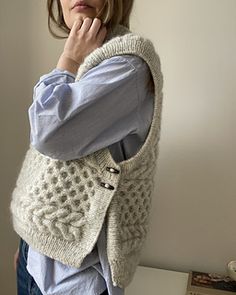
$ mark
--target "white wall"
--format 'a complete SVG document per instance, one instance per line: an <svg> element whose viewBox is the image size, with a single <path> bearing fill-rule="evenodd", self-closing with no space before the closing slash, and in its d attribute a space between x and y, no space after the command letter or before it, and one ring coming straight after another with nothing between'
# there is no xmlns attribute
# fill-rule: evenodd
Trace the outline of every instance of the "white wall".
<svg viewBox="0 0 236 295"><path fill-rule="evenodd" d="M29 35L28 18L29 12L26 0L14 1L1 0L0 15L0 87L1 91L0 102L0 132L1 136L0 153L1 160L0 179L0 193L1 197L0 214L0 231L1 235L0 250L0 278L1 294L7 294L11 295L15 294L15 274L13 270L13 255L17 247L18 238L12 230L8 208L10 200L10 193L15 182L17 172L21 164L21 158L27 145L28 135L28 127L26 110L27 104L27 100L31 92L31 86L29 82L29 69L30 67L28 59L29 53Z"/></svg>
<svg viewBox="0 0 236 295"><path fill-rule="evenodd" d="M139 0L137 4L133 19L133 26L135 30L141 32L153 40L161 58L164 77L164 97L162 129L158 172L156 180L156 194L154 204L151 232L144 251L142 261L143 265L152 266L174 270L187 271L194 268L199 270L224 272L226 263L230 260L236 259L235 245L236 237L234 233L236 198L235 166L236 162L236 138L235 134L236 116L236 85L235 81L236 59L236 2L232 0L223 1L209 0L149 1L149 3Z"/></svg>
<svg viewBox="0 0 236 295"><path fill-rule="evenodd" d="M153 40L161 58L164 77L164 95L163 116L158 173L156 179L156 193L154 202L151 232L148 239L142 261L143 265L163 268L173 270L186 271L193 269L224 272L226 263L231 260L236 260L236 254L235 250L236 238L234 230L235 221L236 191L235 171L236 161L236 138L235 134L236 116L236 85L235 81L236 61L236 2L232 0L221 1L211 0L185 0L173 1L167 0L146 2L141 0L136 2L136 7L133 19L133 29L144 34Z"/></svg>
<svg viewBox="0 0 236 295"><path fill-rule="evenodd" d="M60 55L64 47L65 39L61 40L53 38L50 34L48 30L47 23L47 18L46 1L28 0L28 4L30 12L30 29L29 36L30 50L31 54L29 55L30 61L31 66L30 67L31 76L30 77L30 82L33 86L37 80L38 81L39 77L44 74L50 72L54 68L55 68Z"/></svg>
<svg viewBox="0 0 236 295"><path fill-rule="evenodd" d="M206 271L224 272L226 263L231 260L236 260L235 246L236 240L234 229L235 220L236 194L235 168L236 160L235 111L236 87L235 79L236 61L236 0L171 0L157 0L147 1L137 0L132 18L132 29L146 36L152 40L160 56L164 78L163 118L155 192L153 202L150 233L141 260L142 265L186 272L191 269ZM18 240L9 223L8 207L11 192L25 152L28 146L29 132L27 109L32 99L32 88L41 75L50 71L55 67L65 41L54 39L47 30L46 1L26 0L12 3L5 0L1 2L0 18L1 88L1 161L2 165L1 176L1 192L3 203L0 216L1 233L5 236L1 243L1 289L4 294L13 294L15 275L13 271L13 256Z"/></svg>

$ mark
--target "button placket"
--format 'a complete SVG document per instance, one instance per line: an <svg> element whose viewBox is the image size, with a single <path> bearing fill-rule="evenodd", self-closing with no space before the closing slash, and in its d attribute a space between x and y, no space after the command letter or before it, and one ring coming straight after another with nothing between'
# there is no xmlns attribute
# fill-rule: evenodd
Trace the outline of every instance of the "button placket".
<svg viewBox="0 0 236 295"><path fill-rule="evenodd" d="M109 183L101 182L101 184L100 182L101 186L111 190L114 190L114 186L110 185ZM120 173L120 171L112 167L106 167L106 170L110 172L111 173L116 173L116 174Z"/></svg>
<svg viewBox="0 0 236 295"><path fill-rule="evenodd" d="M120 171L112 167L106 167L106 170L112 173L116 173L116 174L120 173Z"/></svg>
<svg viewBox="0 0 236 295"><path fill-rule="evenodd" d="M114 186L113 186L108 183L101 182L101 186L102 186L108 189L113 190L114 190Z"/></svg>

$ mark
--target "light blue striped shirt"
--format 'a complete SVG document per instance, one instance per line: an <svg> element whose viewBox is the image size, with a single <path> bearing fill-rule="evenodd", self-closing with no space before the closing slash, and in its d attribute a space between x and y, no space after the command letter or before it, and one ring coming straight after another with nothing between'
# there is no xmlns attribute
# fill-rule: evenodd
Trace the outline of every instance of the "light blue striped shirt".
<svg viewBox="0 0 236 295"><path fill-rule="evenodd" d="M133 55L112 56L87 72L79 81L75 81L75 75L67 71L56 69L45 75L41 76L34 88L33 101L28 111L30 126L30 142L41 153L56 159L69 160L79 158L105 147L108 147L114 160L118 162L129 158L137 152L145 140L151 122L153 111L153 94L148 89L147 84L150 78L150 74L148 66L140 57ZM107 288L109 295L124 295L124 289L113 286L106 250L106 225L105 221L93 251L86 256L80 268L76 268L65 265L58 261L46 256L29 246L27 265L27 269L33 277L43 294L52 295L99 295Z"/></svg>

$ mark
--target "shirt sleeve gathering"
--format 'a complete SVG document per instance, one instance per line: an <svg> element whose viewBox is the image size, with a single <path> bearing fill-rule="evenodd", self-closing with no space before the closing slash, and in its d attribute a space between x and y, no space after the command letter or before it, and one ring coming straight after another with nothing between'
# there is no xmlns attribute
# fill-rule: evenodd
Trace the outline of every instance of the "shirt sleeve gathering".
<svg viewBox="0 0 236 295"><path fill-rule="evenodd" d="M129 134L136 133L138 124L138 115L139 101L137 87L137 70L124 56L116 56L104 61L84 74L79 81L75 81L75 76L69 72L55 69L50 73L42 76L34 88L33 101L28 110L30 126L30 143L41 153L56 159L67 160L76 159L89 154L119 141Z"/></svg>

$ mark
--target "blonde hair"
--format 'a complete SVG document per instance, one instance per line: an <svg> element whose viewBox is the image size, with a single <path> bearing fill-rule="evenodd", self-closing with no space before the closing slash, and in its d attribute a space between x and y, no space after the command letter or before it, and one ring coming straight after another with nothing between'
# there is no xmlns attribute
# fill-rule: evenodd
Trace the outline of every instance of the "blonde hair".
<svg viewBox="0 0 236 295"><path fill-rule="evenodd" d="M128 28L129 28L130 16L132 9L134 0L105 0L103 7L96 17L100 18L107 28L109 30L113 29L116 25L120 24ZM67 38L70 32L70 30L67 26L64 19L61 5L60 0L47 0L48 21L48 25L49 31L55 38L62 39ZM66 36L60 36L55 33L52 28L52 23L61 31L67 34Z"/></svg>

